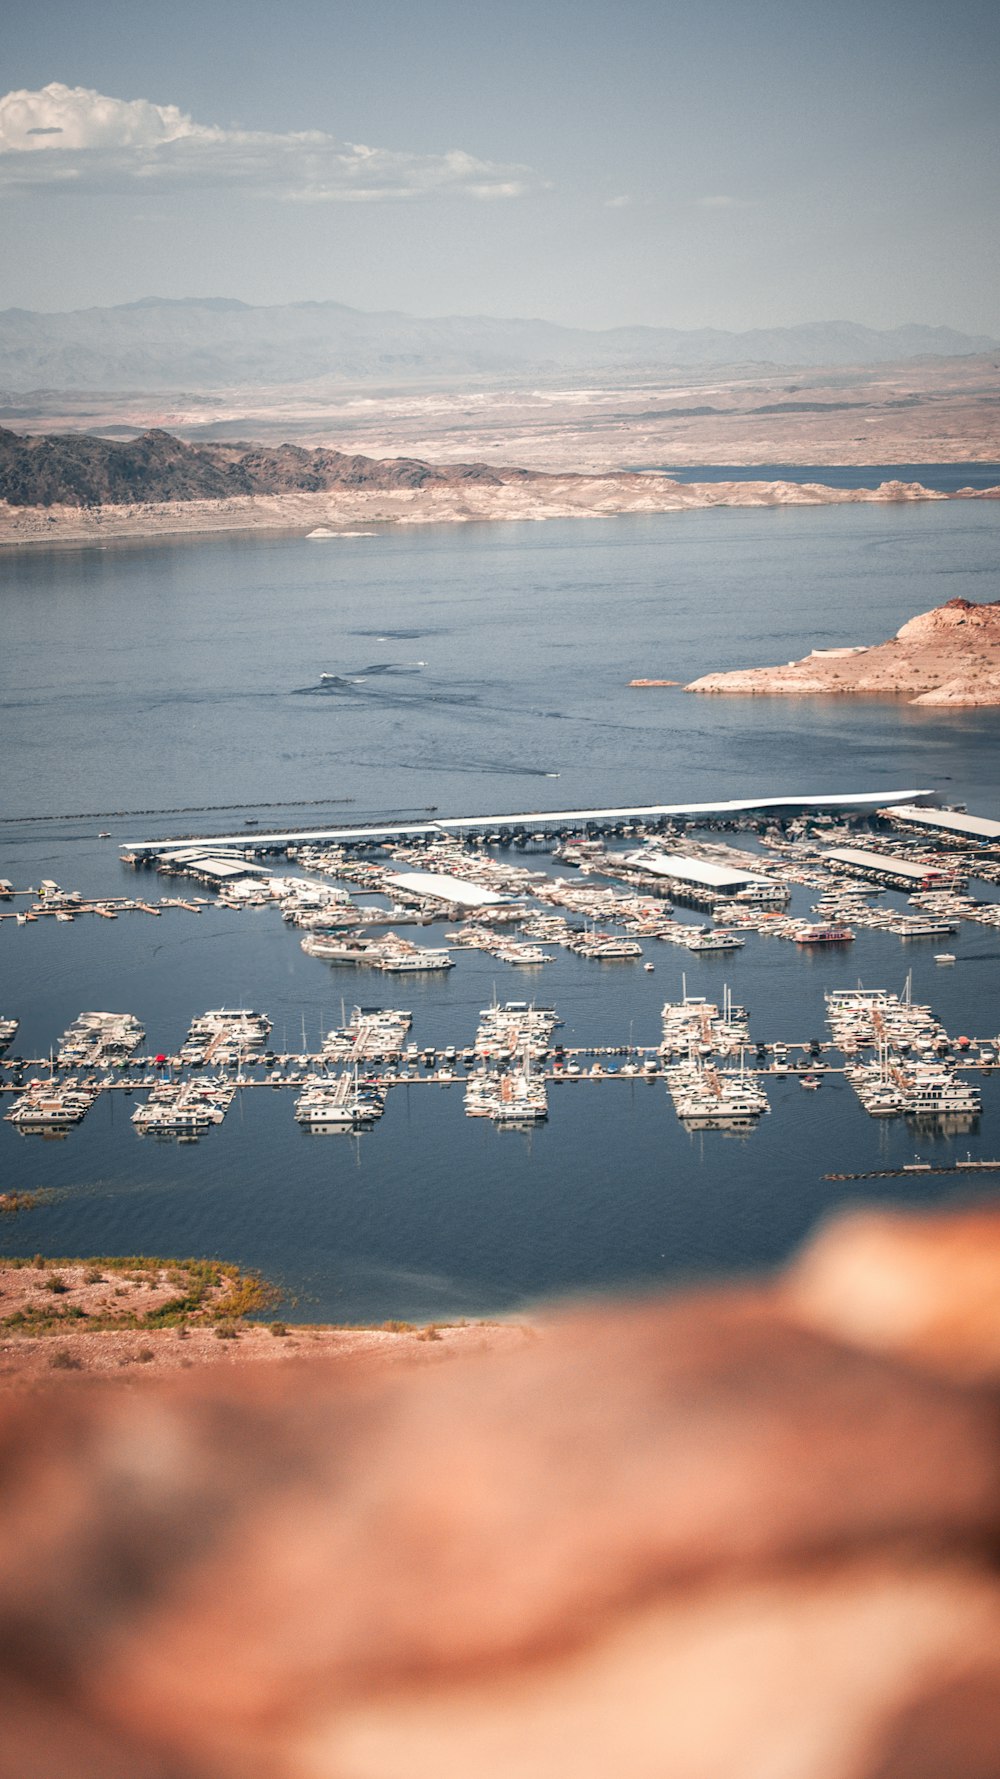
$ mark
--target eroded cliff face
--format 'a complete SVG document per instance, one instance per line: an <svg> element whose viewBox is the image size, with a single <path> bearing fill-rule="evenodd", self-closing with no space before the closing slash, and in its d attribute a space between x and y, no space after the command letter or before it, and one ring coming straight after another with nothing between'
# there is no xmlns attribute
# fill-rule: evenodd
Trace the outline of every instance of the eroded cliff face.
<svg viewBox="0 0 1000 1779"><path fill-rule="evenodd" d="M977 706L1000 704L1000 602L977 604L958 598L904 623L894 638L875 646L814 651L804 659L784 665L706 674L684 688L689 692L769 696L900 696L912 704Z"/></svg>
<svg viewBox="0 0 1000 1779"><path fill-rule="evenodd" d="M859 1215L831 1227L784 1278L757 1286L554 1314L522 1345L407 1370L326 1362L191 1371L174 1380L82 1381L7 1402L2 1412L0 1587L5 1724L0 1771L14 1779L400 1779L607 1779L771 1779L989 1779L1000 1767L1000 1588L994 1560L1000 1521L1000 1209L945 1216Z"/></svg>

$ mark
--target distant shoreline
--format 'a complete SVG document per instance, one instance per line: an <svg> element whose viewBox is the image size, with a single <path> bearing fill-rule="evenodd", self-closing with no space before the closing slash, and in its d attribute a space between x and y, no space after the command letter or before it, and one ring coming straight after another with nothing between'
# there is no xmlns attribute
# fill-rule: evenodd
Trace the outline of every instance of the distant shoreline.
<svg viewBox="0 0 1000 1779"><path fill-rule="evenodd" d="M715 507L758 508L860 504L910 504L944 500L1000 499L1000 488L944 493L918 484L885 483L876 489L840 489L817 483L747 482L679 483L668 477L642 472L604 475L539 475L488 486L464 485L417 489L346 489L100 506L13 506L0 501L0 545L8 547L96 543L243 532L333 533L316 544L335 542L342 532L376 526L530 521L656 513Z"/></svg>

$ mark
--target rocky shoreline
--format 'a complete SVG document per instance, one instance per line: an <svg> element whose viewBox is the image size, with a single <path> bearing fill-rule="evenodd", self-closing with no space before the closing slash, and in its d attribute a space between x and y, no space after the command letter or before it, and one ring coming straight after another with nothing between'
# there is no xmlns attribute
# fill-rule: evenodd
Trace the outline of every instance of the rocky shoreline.
<svg viewBox="0 0 1000 1779"><path fill-rule="evenodd" d="M329 538L378 525L449 524L467 522L516 522L668 512L715 507L766 508L770 507L905 503L951 499L1000 497L1000 489L946 495L915 483L888 482L875 489L841 490L818 484L768 482L681 483L657 474L546 475L514 470L497 472L489 481L440 480L415 487L339 487L330 490L91 505L16 505L0 500L0 545L80 544L241 531L327 532Z"/></svg>
<svg viewBox="0 0 1000 1779"><path fill-rule="evenodd" d="M783 666L753 668L707 674L685 686L687 692L724 695L805 697L828 696L900 697L918 706L978 707L1000 705L1000 602L979 604L956 598L942 606L912 618L888 641L869 647L848 646L814 650L803 659Z"/></svg>

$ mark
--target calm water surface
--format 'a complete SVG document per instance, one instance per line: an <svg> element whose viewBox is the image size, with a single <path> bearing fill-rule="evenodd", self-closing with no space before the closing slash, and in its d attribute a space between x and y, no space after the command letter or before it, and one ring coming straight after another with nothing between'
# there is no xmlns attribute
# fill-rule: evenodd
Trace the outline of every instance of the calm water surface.
<svg viewBox="0 0 1000 1779"><path fill-rule="evenodd" d="M997 598L997 507L952 502L918 507L705 512L546 524L418 528L326 542L284 536L8 553L0 557L4 624L0 874L23 886L47 877L88 893L135 890L115 843L151 835L239 829L247 813L291 824L383 814L453 814L764 795L928 787L1000 817L1000 716L994 712L931 712L900 704L700 699L672 691L632 692L627 681L792 659L810 647L882 640L914 613L952 597ZM41 1142L0 1124L2 1185L54 1188L48 1202L4 1225L7 1251L212 1253L259 1267L288 1291L293 1313L359 1321L510 1309L539 1296L777 1263L844 1194L871 1193L822 1178L912 1158L1000 1154L1000 1082L986 1081L982 1125L965 1136L932 1138L871 1120L838 1082L808 1096L791 1079L771 1086L772 1113L749 1138L685 1134L661 1085L614 1083L553 1087L548 1125L527 1136L464 1118L460 1087L395 1089L380 1126L359 1140L301 1134L288 1092L245 1092L220 1128L190 1147L137 1139L127 1121L136 1100L106 1097L65 1141ZM491 993L551 999L564 1019L563 1042L657 1042L661 1002L682 992L678 952L650 942L653 976L630 964L600 967L561 953L536 977L466 953L446 981L392 985L312 961L271 912L212 912L0 927L0 1010L21 1016L18 1050L41 1055L82 1007L116 1007L138 1013L154 1043L170 1050L205 1006L248 1003L270 1013L281 1048L311 1042L356 999L410 1004L418 1043L467 1042ZM955 969L935 969L929 943L862 933L846 957L813 957L753 937L735 959L685 959L689 992L720 993L724 980L750 1009L754 1036L799 1040L822 1034L823 989L856 981L901 988L905 971L953 1032L995 1033L999 936L970 925L953 942ZM948 1182L884 1182L888 1195L937 1198Z"/></svg>

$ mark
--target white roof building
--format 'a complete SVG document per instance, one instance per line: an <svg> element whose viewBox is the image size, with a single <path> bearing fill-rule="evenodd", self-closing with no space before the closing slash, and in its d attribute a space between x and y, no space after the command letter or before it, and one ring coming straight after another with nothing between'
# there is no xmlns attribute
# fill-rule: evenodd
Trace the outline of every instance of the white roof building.
<svg viewBox="0 0 1000 1779"><path fill-rule="evenodd" d="M939 866L920 864L884 853L852 848L834 848L822 854L825 859L869 875L891 878L910 884L919 885L948 869L945 861Z"/></svg>
<svg viewBox="0 0 1000 1779"><path fill-rule="evenodd" d="M446 904L473 908L499 906L508 903L510 898L488 890L476 884L446 874L415 871L411 872L387 874L384 880L386 889L439 901Z"/></svg>
<svg viewBox="0 0 1000 1779"><path fill-rule="evenodd" d="M956 810L940 810L902 805L883 812L911 826L952 835L956 838L990 842L1000 841L1000 822L987 818L972 816Z"/></svg>
<svg viewBox="0 0 1000 1779"><path fill-rule="evenodd" d="M773 879L678 853L667 853L655 850L641 850L628 856L627 861L630 865L658 876L725 894L734 893L748 887L773 887Z"/></svg>

